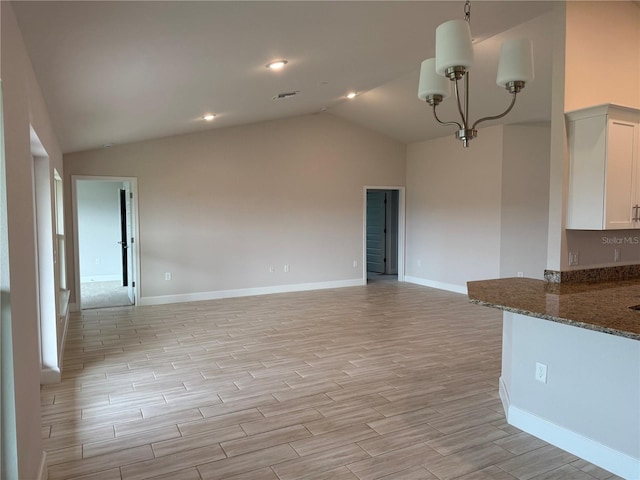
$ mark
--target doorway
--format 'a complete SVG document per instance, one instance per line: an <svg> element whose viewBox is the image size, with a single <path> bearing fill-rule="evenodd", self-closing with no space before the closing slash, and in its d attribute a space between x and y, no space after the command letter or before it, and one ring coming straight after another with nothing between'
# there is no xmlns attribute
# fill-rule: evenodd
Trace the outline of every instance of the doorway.
<svg viewBox="0 0 640 480"><path fill-rule="evenodd" d="M404 188L368 187L365 190L365 264L366 283L404 281L404 251L403 247L404 215Z"/></svg>
<svg viewBox="0 0 640 480"><path fill-rule="evenodd" d="M81 310L135 305L137 296L137 267L136 198L136 178L85 177L73 176L76 253L76 295Z"/></svg>

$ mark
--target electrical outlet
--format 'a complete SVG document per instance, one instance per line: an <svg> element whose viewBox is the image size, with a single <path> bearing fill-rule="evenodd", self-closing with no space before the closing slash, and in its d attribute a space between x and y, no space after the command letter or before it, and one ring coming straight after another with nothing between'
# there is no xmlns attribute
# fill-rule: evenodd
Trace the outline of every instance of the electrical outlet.
<svg viewBox="0 0 640 480"><path fill-rule="evenodd" d="M575 266L579 265L579 252L577 251L572 251L574 252L569 252L569 265L571 266Z"/></svg>
<svg viewBox="0 0 640 480"><path fill-rule="evenodd" d="M288 264L285 264L283 269L285 273L289 273L290 267Z"/></svg>
<svg viewBox="0 0 640 480"><path fill-rule="evenodd" d="M353 260L352 266L354 267L352 268L357 268L358 265L358 261L357 260Z"/></svg>
<svg viewBox="0 0 640 480"><path fill-rule="evenodd" d="M524 273L522 272L517 272L517 277L524 277Z"/></svg>
<svg viewBox="0 0 640 480"><path fill-rule="evenodd" d="M172 280L172 273L170 272L165 272L165 280L168 281Z"/></svg>
<svg viewBox="0 0 640 480"><path fill-rule="evenodd" d="M269 268L269 272L271 273L275 273L276 271L276 267L274 266L270 266Z"/></svg>
<svg viewBox="0 0 640 480"><path fill-rule="evenodd" d="M417 267L421 267L421 259L418 259L417 262Z"/></svg>
<svg viewBox="0 0 640 480"><path fill-rule="evenodd" d="M538 362L536 363L535 378L536 380L542 383L547 383L547 365Z"/></svg>

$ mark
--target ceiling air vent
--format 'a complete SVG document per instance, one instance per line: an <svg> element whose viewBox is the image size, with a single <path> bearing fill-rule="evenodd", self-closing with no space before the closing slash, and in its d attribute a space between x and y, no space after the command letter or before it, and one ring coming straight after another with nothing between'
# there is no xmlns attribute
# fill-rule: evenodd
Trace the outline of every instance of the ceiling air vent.
<svg viewBox="0 0 640 480"><path fill-rule="evenodd" d="M280 93L273 97L273 100L281 100L293 97L294 96L299 93L301 92L297 91L294 91L292 92L288 92Z"/></svg>

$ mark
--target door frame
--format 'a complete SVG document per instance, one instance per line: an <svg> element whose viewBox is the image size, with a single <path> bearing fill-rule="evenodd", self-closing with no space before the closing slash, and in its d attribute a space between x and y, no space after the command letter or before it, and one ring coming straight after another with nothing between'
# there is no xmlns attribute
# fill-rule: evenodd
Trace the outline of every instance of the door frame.
<svg viewBox="0 0 640 480"><path fill-rule="evenodd" d="M122 274L122 280L123 286L129 287L130 282L129 277L129 263L128 258L129 236L131 233L127 228L127 191L122 185L119 190L119 202L120 224L120 235Z"/></svg>
<svg viewBox="0 0 640 480"><path fill-rule="evenodd" d="M135 300L134 305L138 305L139 301L140 283L140 266L139 215L138 192L137 177L102 176L88 175L71 175L72 199L73 231L74 253L74 282L75 306L74 310L81 311L81 290L80 273L79 250L78 213L77 182L82 181L121 182L130 182L133 198L131 203L134 226L133 233L134 238L133 249L134 261L134 276L130 276L129 280L135 282L134 290Z"/></svg>
<svg viewBox="0 0 640 480"><path fill-rule="evenodd" d="M135 289L136 273L136 266L134 262L137 257L131 246L136 243L137 236L134 236L133 241L127 240L126 258L127 270L127 294L132 305L136 305L136 298L137 298ZM132 185L130 182L124 186L125 198L124 225L121 219L121 231L122 229L123 225L127 233L127 239L136 234L133 230L136 224L135 220L133 216L134 208L132 200L134 196L133 193Z"/></svg>
<svg viewBox="0 0 640 480"><path fill-rule="evenodd" d="M367 228L367 191L372 190L393 190L398 191L398 249L397 253L398 259L398 272L397 277L399 282L405 282L405 244L406 206L405 187L401 186L374 186L368 185L363 187L363 233L362 261L362 279L363 285L367 285L367 269L366 254L367 240L366 236Z"/></svg>

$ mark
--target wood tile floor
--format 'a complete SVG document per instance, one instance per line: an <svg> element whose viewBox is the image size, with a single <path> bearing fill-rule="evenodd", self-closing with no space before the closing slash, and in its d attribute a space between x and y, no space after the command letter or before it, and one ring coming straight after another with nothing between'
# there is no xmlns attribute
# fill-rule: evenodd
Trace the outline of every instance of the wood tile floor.
<svg viewBox="0 0 640 480"><path fill-rule="evenodd" d="M507 425L497 393L501 354L501 312L468 303L466 296L408 284L383 282L360 287L149 307L128 307L87 311L72 316L65 353L62 383L42 388L42 430L51 479L205 479L262 480L381 479L470 480L557 479L578 480L611 479L615 476Z"/></svg>

